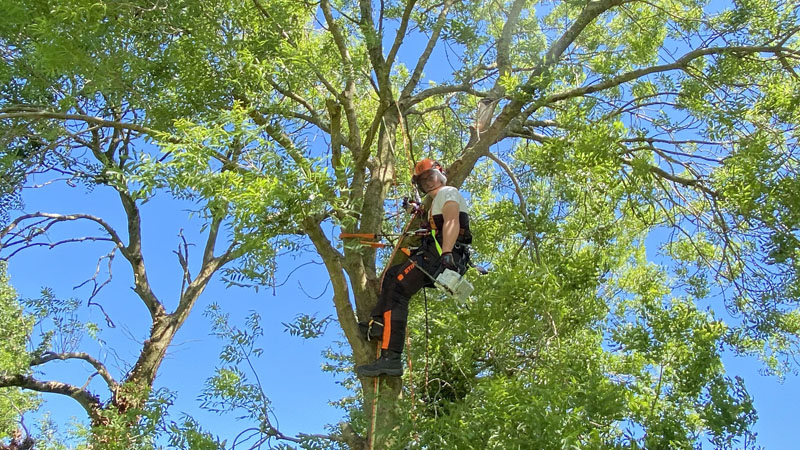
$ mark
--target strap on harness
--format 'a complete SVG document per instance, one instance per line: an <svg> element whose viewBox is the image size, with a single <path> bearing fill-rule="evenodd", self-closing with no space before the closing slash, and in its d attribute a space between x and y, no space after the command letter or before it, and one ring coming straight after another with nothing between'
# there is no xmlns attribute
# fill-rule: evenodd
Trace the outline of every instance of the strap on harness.
<svg viewBox="0 0 800 450"><path fill-rule="evenodd" d="M442 249L437 239L436 238L436 231L435 229L431 229L431 234L433 238L437 251L440 257L442 254Z"/></svg>

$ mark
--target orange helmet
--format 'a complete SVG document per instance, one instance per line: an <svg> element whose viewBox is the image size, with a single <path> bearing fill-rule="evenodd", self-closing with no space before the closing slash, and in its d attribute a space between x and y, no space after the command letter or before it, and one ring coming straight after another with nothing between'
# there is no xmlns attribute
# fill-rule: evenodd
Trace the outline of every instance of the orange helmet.
<svg viewBox="0 0 800 450"><path fill-rule="evenodd" d="M430 183L434 180L438 179L445 183L446 179L443 167L439 162L428 158L425 158L416 163L414 170L412 181L422 193L427 193L427 191L433 188Z"/></svg>
<svg viewBox="0 0 800 450"><path fill-rule="evenodd" d="M425 158L416 163L414 170L414 176L416 177L420 176L424 172L435 168L442 172L443 168L439 162L428 158Z"/></svg>

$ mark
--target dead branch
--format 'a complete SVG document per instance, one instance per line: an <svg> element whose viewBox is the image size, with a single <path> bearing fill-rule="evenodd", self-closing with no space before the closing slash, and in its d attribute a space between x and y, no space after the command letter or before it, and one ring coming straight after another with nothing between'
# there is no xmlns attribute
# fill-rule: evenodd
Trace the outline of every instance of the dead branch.
<svg viewBox="0 0 800 450"><path fill-rule="evenodd" d="M114 392L119 384L110 374L104 364L86 353L80 352L71 352L63 353L45 352L43 355L29 362L31 367L41 365L51 361L58 360L80 359L87 362L94 367L97 372L105 381L111 391Z"/></svg>
<svg viewBox="0 0 800 450"><path fill-rule="evenodd" d="M115 254L119 247L114 247L110 253L99 258L95 272L93 276L79 285L74 287L73 289L78 289L89 282L93 283L92 291L87 302L87 306L97 306L101 311L109 327L116 328L114 323L101 304L94 302L94 299L100 291L100 290L111 282L113 276L112 273L112 265ZM100 284L96 281L100 271L100 265L103 259L108 259L107 271L108 277Z"/></svg>
<svg viewBox="0 0 800 450"><path fill-rule="evenodd" d="M183 270L182 285L180 294L182 299L185 292L186 285L192 282L188 261L189 259L189 253L188 248L190 244L186 240L183 234L183 228L179 232L179 236L182 242L178 246L177 250L173 251L177 256L180 264Z"/></svg>
<svg viewBox="0 0 800 450"><path fill-rule="evenodd" d="M24 221L37 218L42 218L43 220L22 228L18 233L29 232L26 238L28 241L44 233L53 225L60 222L79 220L87 220L92 221L100 225L109 235L111 240L120 247L124 246L123 242L116 231L106 222L98 217L86 214L71 214L67 215L50 213L37 212L37 213L26 214L16 218L10 224L0 231L0 240L17 228ZM7 243L0 243L0 249L5 247ZM38 224L47 223L42 227L36 227Z"/></svg>

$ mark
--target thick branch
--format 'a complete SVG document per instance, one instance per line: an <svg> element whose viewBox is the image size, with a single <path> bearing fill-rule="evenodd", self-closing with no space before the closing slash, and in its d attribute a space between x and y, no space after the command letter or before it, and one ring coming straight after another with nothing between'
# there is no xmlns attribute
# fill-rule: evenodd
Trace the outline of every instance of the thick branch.
<svg viewBox="0 0 800 450"><path fill-rule="evenodd" d="M589 1L575 21L560 38L553 43L547 52L541 65L535 69L527 84L529 88L536 88L538 76L546 72L556 64L566 50L584 30L587 26L603 13L616 6L631 2L632 0L601 0L597 1Z"/></svg>
<svg viewBox="0 0 800 450"><path fill-rule="evenodd" d="M204 251L202 264L196 277L194 280L188 279L188 286L182 291L179 303L175 310L171 315L171 319L175 327L175 331L180 328L188 316L197 300L215 273L226 264L239 256L236 252L238 245L236 242L232 243L223 254L217 257L213 254L216 244L220 227L226 214L221 214L213 219L209 228L209 232ZM188 266L183 267L188 275Z"/></svg>
<svg viewBox="0 0 800 450"><path fill-rule="evenodd" d="M349 147L354 154L358 157L360 140L361 142L358 120L352 100L355 93L355 74L351 58L343 35L333 17L329 0L321 0L320 5L323 13L341 57L343 63L346 82L346 86L344 92L340 94L333 92L343 105L349 128Z"/></svg>
<svg viewBox="0 0 800 450"><path fill-rule="evenodd" d="M340 29L333 16L331 6L329 0L321 0L320 6L335 44L339 52L343 65L345 75L349 83L354 78L354 72L352 62L344 37Z"/></svg>
<svg viewBox="0 0 800 450"><path fill-rule="evenodd" d="M339 52L342 62L346 81L348 88L353 85L354 81L355 73L352 62L343 33L336 22L333 16L331 6L329 0L321 0L320 6L335 44Z"/></svg>
<svg viewBox="0 0 800 450"><path fill-rule="evenodd" d="M217 257L213 257L209 252L205 254L203 263L195 279L188 285L179 302L179 305L171 316L177 330L187 318L192 308L212 277L219 269L232 260L239 256L236 250L237 244L233 242L223 254ZM211 232L208 239L206 251L213 250L214 244L216 240L216 232ZM219 222L211 225L219 229Z"/></svg>
<svg viewBox="0 0 800 450"><path fill-rule="evenodd" d="M84 390L72 385L60 382L52 381L40 381L30 376L20 375L0 375L0 388L5 387L18 387L44 393L52 393L64 395L72 398L78 402L84 409L92 420L98 418L97 414L102 405L99 399L88 391Z"/></svg>
<svg viewBox="0 0 800 450"><path fill-rule="evenodd" d="M121 249L123 255L129 262L133 271L134 277L134 290L145 304L149 311L152 319L164 313L164 306L157 298L151 288L148 278L141 249L142 249L141 234L141 219L138 207L133 199L125 192L118 190L118 194L126 214L127 220L129 240L128 246Z"/></svg>
<svg viewBox="0 0 800 450"><path fill-rule="evenodd" d="M372 15L372 0L359 0L361 15L359 24L362 31L370 60L376 75L379 93L382 101L387 102L391 100L391 87L389 79L390 69L387 65L383 55L382 41L382 37L375 27Z"/></svg>
<svg viewBox="0 0 800 450"><path fill-rule="evenodd" d="M224 217L225 215L221 214L213 218L211 224L209 228L209 234L207 238L206 244L203 255L203 265L209 264L214 257L214 251L216 244L219 230Z"/></svg>
<svg viewBox="0 0 800 450"><path fill-rule="evenodd" d="M493 91L501 89L501 80L511 72L511 62L509 53L512 38L518 23L521 12L528 0L515 0L509 12L508 17L501 33L501 35L496 44L497 48L497 67L499 71L498 78Z"/></svg>
<svg viewBox="0 0 800 450"><path fill-rule="evenodd" d="M341 194L347 187L347 179L345 170L342 164L342 147L344 143L344 138L341 131L341 105L336 102L332 99L327 99L326 104L331 125L330 129L331 145L331 162L340 192Z"/></svg>
<svg viewBox="0 0 800 450"><path fill-rule="evenodd" d="M342 264L344 256L333 247L321 228L319 219L309 216L304 219L303 224L305 231L314 245L317 251L322 258L332 283L334 294L333 299L340 325L352 349L357 361L364 362L368 360L372 352L359 335L356 315L351 304L349 291Z"/></svg>
<svg viewBox="0 0 800 450"><path fill-rule="evenodd" d="M489 146L505 136L505 129L514 120L519 119L522 109L528 101L521 99L515 99L506 104L491 126L475 142L471 142L464 151L463 155L448 168L448 184L455 186L460 186L471 171L478 159L488 153ZM558 61L563 53L589 24L605 11L632 0L601 0L589 2L572 25L566 30L564 34L551 45L541 63L531 74L527 82L520 88L526 92L537 92L546 81L543 77ZM532 109L540 106L544 103L540 100L534 103Z"/></svg>

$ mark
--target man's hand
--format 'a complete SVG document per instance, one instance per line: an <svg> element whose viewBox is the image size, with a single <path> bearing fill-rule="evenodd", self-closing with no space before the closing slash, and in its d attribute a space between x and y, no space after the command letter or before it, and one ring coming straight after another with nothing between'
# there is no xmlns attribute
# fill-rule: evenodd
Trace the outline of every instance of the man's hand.
<svg viewBox="0 0 800 450"><path fill-rule="evenodd" d="M444 267L458 272L457 268L458 269L452 252L444 252L441 256L441 262Z"/></svg>

